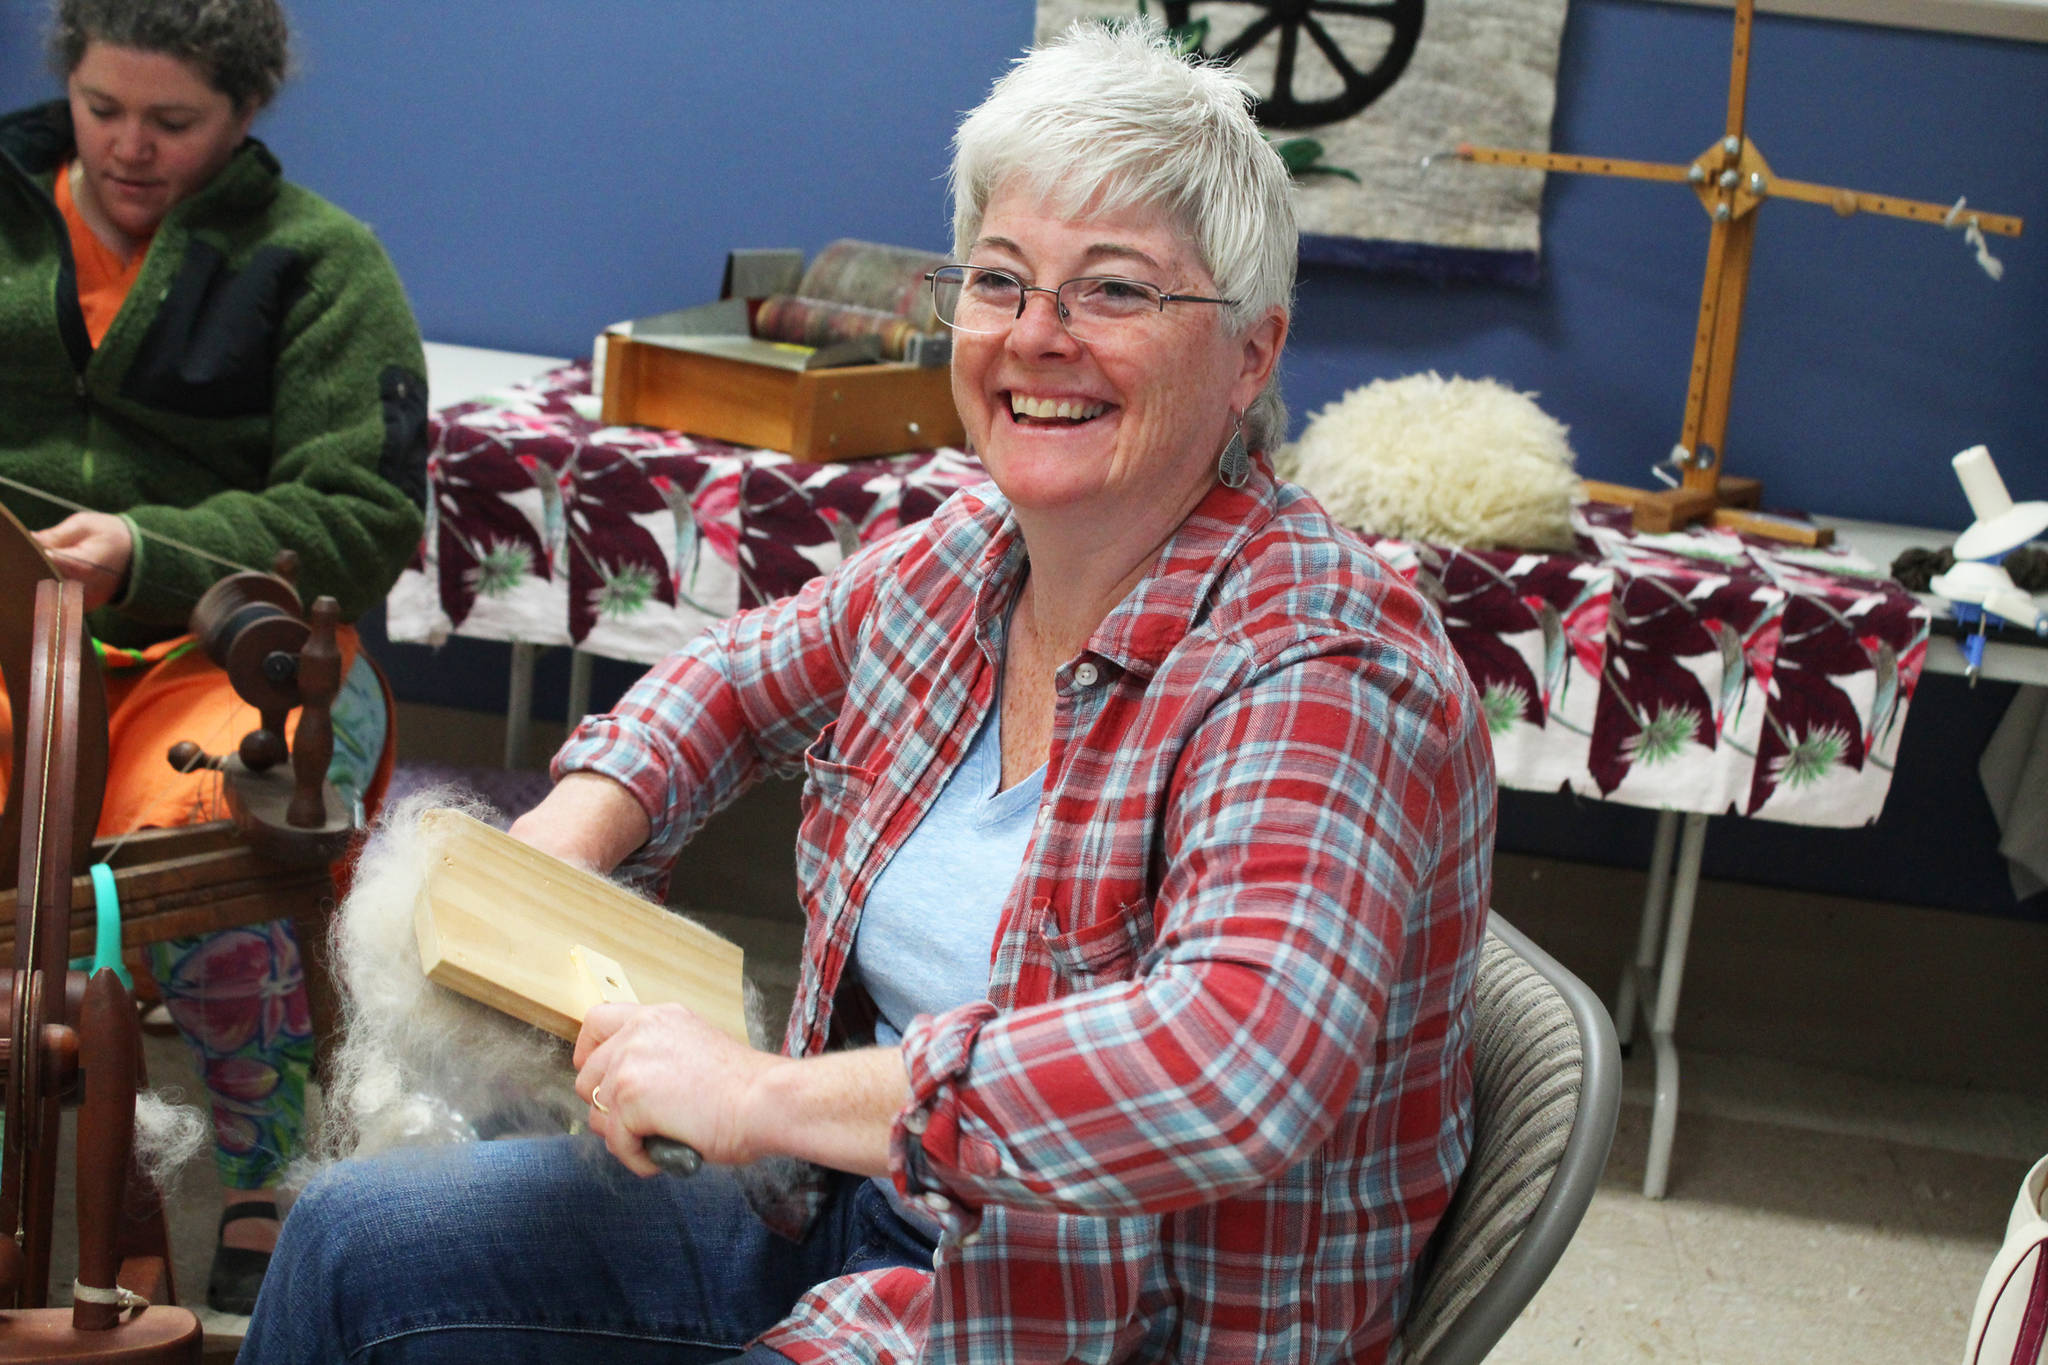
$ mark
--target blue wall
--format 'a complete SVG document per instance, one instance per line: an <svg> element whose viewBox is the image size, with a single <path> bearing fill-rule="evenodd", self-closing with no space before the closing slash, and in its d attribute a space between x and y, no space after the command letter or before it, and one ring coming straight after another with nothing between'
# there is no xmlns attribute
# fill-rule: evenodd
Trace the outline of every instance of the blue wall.
<svg viewBox="0 0 2048 1365"><path fill-rule="evenodd" d="M951 127L1031 36L1032 6L765 0L744 7L629 0L597 5L468 0L406 6L293 0L303 71L257 126L294 176L375 225L407 281L426 333L435 340L580 355L603 324L706 297L730 245L818 247L841 235L942 248L948 240L943 176ZM1947 457L1974 442L1989 443L2017 497L2048 497L2048 46L1762 15L1753 46L1749 130L1780 175L2025 215L2030 236L1992 241L2008 267L2002 284L1986 279L1954 232L1787 202L1763 210L1728 441L1730 469L1763 477L1771 503L1881 520L1960 527L1969 515ZM1639 484L1678 435L1707 225L1692 195L1674 186L1555 176L1545 197L1545 281L1534 291L1424 284L1323 269L1305 273L1285 380L1298 420L1356 384L1424 369L1494 378L1530 392L1570 427L1583 474ZM1971 770L2009 689L1927 680L1888 817L1879 831L1816 836L1722 821L1710 846L1710 872L1927 903L2012 912ZM1626 157L1684 161L1710 144L1723 121L1731 23L1726 12L1637 0L1575 0L1565 31L1554 146ZM1634 862L1648 838L1640 814L1550 798L1511 800L1502 843ZM393 647L406 694L478 704L480 685L501 687L502 652L453 648L433 660ZM40 0L0 0L0 108L55 91L40 65ZM1453 164L1431 174L1489 174Z"/></svg>
<svg viewBox="0 0 2048 1365"><path fill-rule="evenodd" d="M603 324L704 297L730 244L816 247L842 234L939 247L947 242L943 178L950 127L1031 35L1031 6L781 0L738 6L623 0L591 6L500 0L376 6L301 0L292 5L305 68L258 127L295 177L374 223L398 262L430 338L576 355ZM2021 497L2048 495L2048 326L2048 46L1765 15L1756 24L1749 129L1781 175L2026 215L2032 236L1993 244L2009 266L2003 283L1988 281L1954 232L1787 202L1764 209L1728 443L1731 469L1762 476L1773 503L1883 520L1961 526L1969 515L1946 458L1986 441ZM1546 197L1544 285L1533 291L1433 286L1319 269L1306 275L1285 376L1298 416L1371 379L1425 369L1493 377L1532 392L1571 429L1584 474L1638 483L1678 434L1707 225L1692 195L1675 186L1555 176ZM1555 135L1557 147L1676 162L1705 148L1723 123L1730 23L1726 12L1635 0L1576 0L1566 28ZM0 0L0 103L10 107L56 88L39 66L40 0ZM1488 175L1450 164L1431 174Z"/></svg>

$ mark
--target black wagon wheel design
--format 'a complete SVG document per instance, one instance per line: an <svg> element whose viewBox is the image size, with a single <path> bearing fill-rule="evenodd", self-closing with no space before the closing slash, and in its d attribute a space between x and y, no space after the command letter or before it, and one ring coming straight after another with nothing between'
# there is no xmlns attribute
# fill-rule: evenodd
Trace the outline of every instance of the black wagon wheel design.
<svg viewBox="0 0 2048 1365"><path fill-rule="evenodd" d="M1220 47L1205 54L1232 63L1271 39L1277 40L1271 92L1261 95L1255 113L1260 124L1273 129L1302 129L1336 122L1363 111L1391 87L1404 71L1420 38L1425 0L1213 0L1256 11L1245 26ZM1333 17L1376 20L1391 29L1386 46L1366 69L1340 46L1325 21ZM1294 92L1295 68L1305 34L1344 85L1341 93L1319 98L1298 97ZM1167 24L1177 28L1190 22L1191 0L1170 0L1163 6Z"/></svg>

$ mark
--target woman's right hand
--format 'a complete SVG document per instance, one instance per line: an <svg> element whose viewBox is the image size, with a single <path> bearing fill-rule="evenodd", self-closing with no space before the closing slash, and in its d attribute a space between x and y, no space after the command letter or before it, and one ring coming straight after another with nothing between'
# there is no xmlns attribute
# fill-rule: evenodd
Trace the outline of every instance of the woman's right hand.
<svg viewBox="0 0 2048 1365"><path fill-rule="evenodd" d="M129 526L121 517L83 509L32 535L62 576L84 585L86 609L93 610L112 600L124 587L133 559L133 540Z"/></svg>
<svg viewBox="0 0 2048 1365"><path fill-rule="evenodd" d="M619 782L592 772L573 772L564 776L541 802L510 825L510 835L570 863L606 874L649 839L653 826L635 796Z"/></svg>

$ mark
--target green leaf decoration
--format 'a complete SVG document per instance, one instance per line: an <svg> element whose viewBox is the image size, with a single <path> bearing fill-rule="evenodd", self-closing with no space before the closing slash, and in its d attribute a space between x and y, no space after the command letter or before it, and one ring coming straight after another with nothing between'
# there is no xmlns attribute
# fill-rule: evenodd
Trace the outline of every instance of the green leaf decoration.
<svg viewBox="0 0 2048 1365"><path fill-rule="evenodd" d="M1358 175L1348 169L1324 164L1321 159L1326 149L1320 141L1314 138L1302 137L1274 143L1275 148L1292 177L1298 180L1310 175L1327 175L1341 177L1360 184Z"/></svg>
<svg viewBox="0 0 2048 1365"><path fill-rule="evenodd" d="M615 569L605 565L602 585L596 591L598 615L615 619L624 619L642 611L653 599L657 585L652 571L639 563L630 563Z"/></svg>
<svg viewBox="0 0 2048 1365"><path fill-rule="evenodd" d="M1318 139L1302 137L1290 139L1275 144L1276 149L1289 171L1297 174L1318 162L1326 149Z"/></svg>
<svg viewBox="0 0 2048 1365"><path fill-rule="evenodd" d="M482 597L499 597L510 591L532 572L532 556L529 547L517 541L492 541L485 550L473 572L477 594Z"/></svg>
<svg viewBox="0 0 2048 1365"><path fill-rule="evenodd" d="M1793 745L1785 755L1775 761L1776 776L1780 785L1790 788L1800 787L1819 780L1835 767L1841 765L1848 751L1848 736L1831 727L1810 732Z"/></svg>
<svg viewBox="0 0 2048 1365"><path fill-rule="evenodd" d="M1661 709L1647 720L1642 729L1624 744L1631 762L1649 766L1676 757L1695 733L1699 718L1688 708L1677 706Z"/></svg>
<svg viewBox="0 0 2048 1365"><path fill-rule="evenodd" d="M1527 710L1527 696L1519 686L1494 683L1487 686L1482 697L1482 706L1490 735L1499 735L1508 732Z"/></svg>

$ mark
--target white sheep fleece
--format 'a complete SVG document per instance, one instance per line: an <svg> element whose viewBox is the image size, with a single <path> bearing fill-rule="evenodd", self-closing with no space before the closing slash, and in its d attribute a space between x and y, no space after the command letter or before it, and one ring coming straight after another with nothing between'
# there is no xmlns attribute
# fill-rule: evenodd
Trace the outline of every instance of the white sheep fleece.
<svg viewBox="0 0 2048 1365"><path fill-rule="evenodd" d="M1574 544L1570 513L1579 489L1566 429L1527 396L1491 380L1444 379L1430 372L1357 387L1312 416L1298 443L1280 452L1279 473L1311 491L1342 524L1373 534L1479 549L1569 550Z"/></svg>

